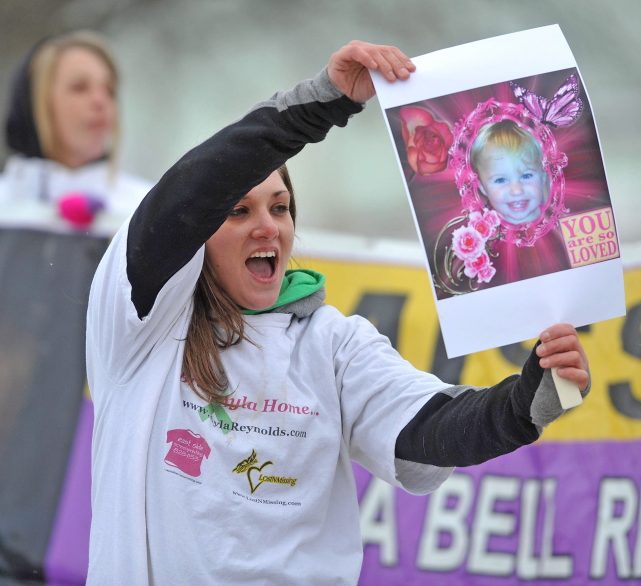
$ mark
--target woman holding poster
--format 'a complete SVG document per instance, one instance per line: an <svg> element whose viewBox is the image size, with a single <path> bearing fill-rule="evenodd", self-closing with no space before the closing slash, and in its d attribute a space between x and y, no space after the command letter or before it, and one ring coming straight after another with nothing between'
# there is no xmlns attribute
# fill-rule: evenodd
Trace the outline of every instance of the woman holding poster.
<svg viewBox="0 0 641 586"><path fill-rule="evenodd" d="M417 494L434 491L455 467L481 462L535 441L545 426L562 413L550 373L552 367L587 393L589 384L588 363L573 327L561 323L545 329L522 372L485 389L449 385L410 366L368 322L358 316L346 317L324 303L324 277L312 271L286 270L291 256L296 215L294 191L284 163L309 143L321 141L333 126L344 126L375 93L368 70L378 70L392 83L404 83L415 67L398 48L353 41L333 54L321 74L271 98L185 155L157 184L113 240L94 277L88 314L88 374L96 412L93 471L93 508L89 584L265 584L357 584L362 550L352 460L358 461L377 476Z"/></svg>

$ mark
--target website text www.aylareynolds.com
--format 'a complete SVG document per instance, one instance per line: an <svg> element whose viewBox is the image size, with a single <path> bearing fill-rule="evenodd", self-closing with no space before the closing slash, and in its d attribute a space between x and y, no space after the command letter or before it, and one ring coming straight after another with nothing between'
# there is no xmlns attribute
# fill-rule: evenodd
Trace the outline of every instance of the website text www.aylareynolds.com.
<svg viewBox="0 0 641 586"><path fill-rule="evenodd" d="M233 493L235 496L239 496L246 499L250 501L262 504L268 504L286 506L301 506L301 502L276 500L253 497L239 493L234 490Z"/></svg>
<svg viewBox="0 0 641 586"><path fill-rule="evenodd" d="M207 408L187 401L183 401L183 406L199 412L203 418L209 417L214 427L219 429L225 433L232 431L248 434L252 433L265 436L287 437L303 439L307 438L307 432L303 430L289 429L285 429L279 426L271 426L263 427L252 425L244 425L229 419L216 418L215 414L208 413Z"/></svg>

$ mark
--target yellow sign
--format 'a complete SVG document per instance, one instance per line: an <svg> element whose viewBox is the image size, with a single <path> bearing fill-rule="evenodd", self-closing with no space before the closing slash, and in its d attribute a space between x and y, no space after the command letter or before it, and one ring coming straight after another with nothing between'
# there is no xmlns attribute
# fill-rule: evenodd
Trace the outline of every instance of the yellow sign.
<svg viewBox="0 0 641 586"><path fill-rule="evenodd" d="M432 372L447 382L480 386L492 385L507 376L519 372L533 345L534 340L452 359L446 357L427 274L422 268L383 264L326 260L307 258L297 260L301 266L319 271L327 276L327 301L348 315L356 313L368 318L386 335L403 356L418 368ZM627 316L598 323L581 329L579 335L590 360L592 381L591 394L581 407L566 414L547 429L543 441L629 439L641 438L641 267L625 271L625 281Z"/></svg>

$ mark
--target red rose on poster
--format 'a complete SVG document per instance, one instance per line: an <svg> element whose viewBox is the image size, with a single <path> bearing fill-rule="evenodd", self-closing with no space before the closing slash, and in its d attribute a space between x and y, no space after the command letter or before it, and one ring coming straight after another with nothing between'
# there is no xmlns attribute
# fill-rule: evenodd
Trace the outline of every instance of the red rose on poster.
<svg viewBox="0 0 641 586"><path fill-rule="evenodd" d="M446 123L435 120L430 112L421 108L409 106L400 109L400 114L402 125L402 135L406 148L408 161L412 170L421 175L428 175L442 171L447 166L448 152L453 140L452 132Z"/></svg>

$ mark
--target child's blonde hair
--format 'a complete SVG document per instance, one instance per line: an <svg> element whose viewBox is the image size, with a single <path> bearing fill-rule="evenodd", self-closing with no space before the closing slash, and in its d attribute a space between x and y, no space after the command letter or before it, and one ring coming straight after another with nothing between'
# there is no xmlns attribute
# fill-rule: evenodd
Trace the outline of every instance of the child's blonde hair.
<svg viewBox="0 0 641 586"><path fill-rule="evenodd" d="M473 169L477 172L479 159L484 148L488 145L499 147L511 153L517 153L531 164L542 166L543 155L541 146L532 134L518 126L514 121L506 119L498 122L487 124L481 128L472 146L470 153L470 158Z"/></svg>

